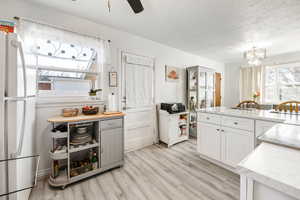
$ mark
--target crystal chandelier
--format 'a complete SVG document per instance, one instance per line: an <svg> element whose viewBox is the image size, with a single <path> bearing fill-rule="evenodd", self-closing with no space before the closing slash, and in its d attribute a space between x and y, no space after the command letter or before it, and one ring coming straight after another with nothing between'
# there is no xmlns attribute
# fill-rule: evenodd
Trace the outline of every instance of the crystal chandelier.
<svg viewBox="0 0 300 200"><path fill-rule="evenodd" d="M258 66L262 64L262 60L266 58L266 49L264 48L259 48L253 47L252 49L245 52L244 53L244 58L247 59L249 65L254 66Z"/></svg>

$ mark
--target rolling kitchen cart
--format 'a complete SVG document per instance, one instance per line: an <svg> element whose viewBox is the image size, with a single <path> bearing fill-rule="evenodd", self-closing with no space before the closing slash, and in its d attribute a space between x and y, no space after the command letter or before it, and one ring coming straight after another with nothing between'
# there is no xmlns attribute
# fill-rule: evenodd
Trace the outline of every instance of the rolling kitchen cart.
<svg viewBox="0 0 300 200"><path fill-rule="evenodd" d="M48 122L52 123L53 129L51 133L52 139L52 147L49 153L51 160L51 174L49 178L49 185L56 187L61 187L64 189L67 185L100 173L113 168L122 166L124 163L124 139L123 118L124 114L118 114L108 115L98 114L89 116L81 115L74 117L63 117L61 116L48 119Z"/></svg>

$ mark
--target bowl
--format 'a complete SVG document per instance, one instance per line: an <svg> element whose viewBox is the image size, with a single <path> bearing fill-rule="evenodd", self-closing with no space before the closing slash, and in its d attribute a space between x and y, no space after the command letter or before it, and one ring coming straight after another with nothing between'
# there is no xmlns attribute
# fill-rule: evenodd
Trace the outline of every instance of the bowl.
<svg viewBox="0 0 300 200"><path fill-rule="evenodd" d="M98 113L99 111L99 107L91 107L93 108L86 109L82 109L82 113L85 115L94 115Z"/></svg>

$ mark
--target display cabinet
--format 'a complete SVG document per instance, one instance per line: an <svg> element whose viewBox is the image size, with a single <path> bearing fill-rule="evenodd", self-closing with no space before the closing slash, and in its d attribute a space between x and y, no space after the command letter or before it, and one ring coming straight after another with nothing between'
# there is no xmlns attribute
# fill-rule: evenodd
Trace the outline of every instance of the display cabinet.
<svg viewBox="0 0 300 200"><path fill-rule="evenodd" d="M187 103L187 107L190 113L190 136L197 137L197 117L196 110L208 107L214 107L215 105L214 101L215 87L215 70L205 67L197 66L187 67L187 97L186 101Z"/></svg>

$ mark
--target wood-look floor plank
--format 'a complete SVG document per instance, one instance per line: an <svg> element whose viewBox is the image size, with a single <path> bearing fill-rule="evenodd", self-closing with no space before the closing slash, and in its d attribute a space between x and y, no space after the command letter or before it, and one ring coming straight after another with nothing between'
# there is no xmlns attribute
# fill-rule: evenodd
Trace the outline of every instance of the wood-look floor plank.
<svg viewBox="0 0 300 200"><path fill-rule="evenodd" d="M67 187L63 190L49 187L47 180L39 181L37 186L31 193L30 200L127 200L222 200L239 200L239 176L233 173L200 158L196 150L196 146L195 139L172 146L171 148L167 148L163 145L153 145L143 149L125 154L125 163L124 167L115 169L102 174L71 185Z"/></svg>

